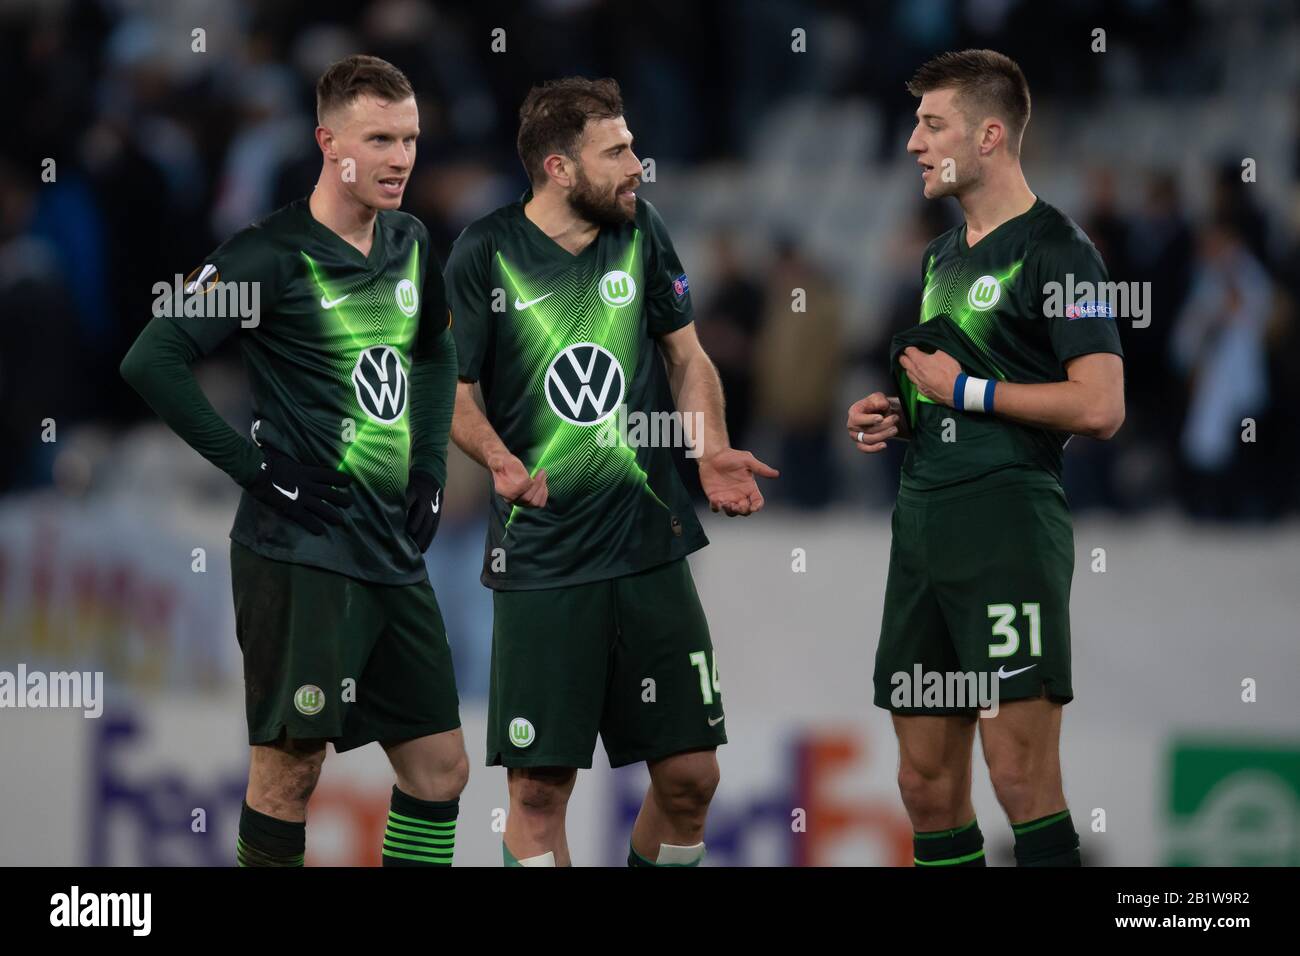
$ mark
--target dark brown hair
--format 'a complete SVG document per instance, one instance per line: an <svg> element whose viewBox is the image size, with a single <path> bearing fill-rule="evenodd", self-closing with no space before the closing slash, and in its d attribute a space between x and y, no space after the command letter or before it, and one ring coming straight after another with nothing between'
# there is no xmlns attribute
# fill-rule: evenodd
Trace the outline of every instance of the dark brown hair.
<svg viewBox="0 0 1300 956"><path fill-rule="evenodd" d="M544 162L547 156L557 152L576 160L583 132L588 120L614 118L623 115L623 103L618 82L609 78L593 80L582 77L570 77L547 82L530 90L520 109L520 124L517 142L518 153L531 182L536 186L545 180Z"/></svg>
<svg viewBox="0 0 1300 956"><path fill-rule="evenodd" d="M907 84L908 91L917 98L935 90L952 89L956 91L955 104L972 126L991 114L1006 122L1008 144L1012 155L1018 155L1022 136L1030 115L1030 96L1028 86L1020 67L1009 57L989 49L971 49L958 52L945 52L923 64Z"/></svg>
<svg viewBox="0 0 1300 956"><path fill-rule="evenodd" d="M367 93L389 102L401 101L414 95L413 88L404 73L390 63L377 57L357 54L349 56L332 64L318 80L316 91L318 124L323 125L323 118L326 112L348 105L358 96Z"/></svg>

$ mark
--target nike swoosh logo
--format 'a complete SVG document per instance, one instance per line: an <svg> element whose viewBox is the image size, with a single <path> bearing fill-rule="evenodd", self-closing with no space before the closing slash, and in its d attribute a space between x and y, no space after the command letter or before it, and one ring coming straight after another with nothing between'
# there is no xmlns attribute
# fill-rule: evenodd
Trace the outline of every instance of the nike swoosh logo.
<svg viewBox="0 0 1300 956"><path fill-rule="evenodd" d="M1004 665L1000 666L997 672L997 676L1001 679L1005 679L1017 675L1035 667L1037 664L1032 664L1025 667L1012 671L1004 671Z"/></svg>
<svg viewBox="0 0 1300 956"><path fill-rule="evenodd" d="M708 721L709 726L711 727L715 726L720 723L725 719L725 715L715 718L709 718Z"/></svg>
<svg viewBox="0 0 1300 956"><path fill-rule="evenodd" d="M527 309L549 297L554 292L549 292L544 295L526 302L521 301L517 295L515 302L515 309L521 311Z"/></svg>
<svg viewBox="0 0 1300 956"><path fill-rule="evenodd" d="M299 496L299 490L296 486L292 493L278 485L272 483L272 486L278 491L290 500L296 500Z"/></svg>
<svg viewBox="0 0 1300 956"><path fill-rule="evenodd" d="M439 512L440 504L440 499L441 489L438 489L435 495L435 499L431 506L432 511L435 515Z"/></svg>
<svg viewBox="0 0 1300 956"><path fill-rule="evenodd" d="M342 302L350 296L350 293L330 301L326 296L322 295L320 302L322 309L328 310Z"/></svg>

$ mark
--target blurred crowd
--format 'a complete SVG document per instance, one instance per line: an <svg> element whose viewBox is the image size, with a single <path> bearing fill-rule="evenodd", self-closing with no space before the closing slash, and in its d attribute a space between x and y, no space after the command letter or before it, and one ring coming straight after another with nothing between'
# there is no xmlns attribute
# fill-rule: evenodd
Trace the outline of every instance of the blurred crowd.
<svg viewBox="0 0 1300 956"><path fill-rule="evenodd" d="M425 0L244 2L33 0L0 5L0 75L10 91L14 128L0 148L0 441L0 494L58 480L57 446L41 440L42 421L94 427L110 454L115 438L152 417L117 377L118 362L149 315L153 284L186 274L229 233L311 189L321 166L314 138L314 81L327 64L351 52L370 52L400 65L417 89L422 123L419 160L403 207L427 223L441 258L466 223L521 194L526 184L513 149L517 104L537 79L576 73L617 77L640 143L652 144L657 163L705 169L746 163L757 118L789 96L872 102L884 121L878 164L898 163L914 103L901 84L925 57L948 47L993 46L1020 60L1039 107L1104 109L1122 70L1125 89L1186 106L1220 89L1219 48L1234 5L1188 5L1158 0L1046 4L1013 0L928 0L875 4L773 0L636 4L594 0L446 3ZM1293 209L1269 207L1228 156L1210 181L1189 180L1177 164L1138 169L1096 164L1082 148L1070 173L1082 183L1079 205L1067 209L1096 243L1114 280L1150 282L1159 307L1148 329L1121 328L1127 357L1128 422L1114 442L1071 441L1066 478L1073 507L1129 511L1174 505L1196 518L1269 519L1300 507L1300 416L1284 411L1300 400L1300 233ZM845 323L837 280L793 233L760 237L760 257L743 225L714 230L695 243L703 261L688 262L701 334L723 377L733 443L762 450L784 473L771 498L790 507L817 508L842 500L885 502L895 469L863 469L842 453L846 382L881 381L890 333L916 322L923 245L955 222L956 206L918 201L894 230L889 288L863 326ZM1040 37L1072 31L1083 37L1096 22L1141 56L1065 57ZM1269 29L1296 34L1297 10L1282 4L1242 4ZM218 394L238 395L238 361L233 351L204 376ZM816 55L781 58L797 26L817 39ZM1277 172L1300 197L1299 137L1291 168ZM793 288L808 290L806 310L789 322ZM1124 199L1116 180L1138 176L1140 200ZM238 397L219 407L238 419ZM871 167L862 169L862 189L872 189ZM691 226L669 221L676 237Z"/></svg>

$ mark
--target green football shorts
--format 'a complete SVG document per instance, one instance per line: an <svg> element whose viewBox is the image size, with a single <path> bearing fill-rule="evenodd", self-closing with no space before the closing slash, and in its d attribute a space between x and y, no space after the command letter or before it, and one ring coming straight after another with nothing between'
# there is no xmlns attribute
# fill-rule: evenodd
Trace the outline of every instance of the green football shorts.
<svg viewBox="0 0 1300 956"><path fill-rule="evenodd" d="M706 620L685 558L644 571L591 583L553 589L495 591L487 753L487 765L591 768L597 733L601 737L612 767L725 744L726 738L717 666Z"/></svg>
<svg viewBox="0 0 1300 956"><path fill-rule="evenodd" d="M265 558L232 540L231 565L238 640L243 654L249 744L270 744L285 734L291 739L330 739L339 753L373 741L396 742L451 730L461 726L450 649L435 594L427 581L406 585L378 585L319 568Z"/></svg>
<svg viewBox="0 0 1300 956"><path fill-rule="evenodd" d="M900 714L974 714L975 706L949 706L959 701L955 694L924 702L899 690L923 684L929 674L954 675L970 675L966 687L996 688L998 702L1045 696L1063 703L1072 700L1069 603L1074 557L1072 521L1060 483L1044 472L1009 468L954 487L922 492L900 489L892 520L892 543L881 630L875 665L875 705Z"/></svg>

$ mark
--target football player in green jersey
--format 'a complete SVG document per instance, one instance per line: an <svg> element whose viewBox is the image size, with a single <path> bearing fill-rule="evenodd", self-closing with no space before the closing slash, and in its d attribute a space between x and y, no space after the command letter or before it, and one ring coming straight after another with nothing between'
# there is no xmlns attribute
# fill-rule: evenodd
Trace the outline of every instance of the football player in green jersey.
<svg viewBox="0 0 1300 956"><path fill-rule="evenodd" d="M468 775L449 645L422 555L434 535L440 513L457 365L439 266L422 223L398 210L414 159L420 122L413 91L402 71L375 57L351 56L331 66L318 81L316 138L324 159L315 190L232 237L207 258L175 301L149 323L122 363L122 373L176 433L245 488L230 535L237 636L243 653L251 764L236 851L240 866L302 865L307 807L330 741L339 752L377 740L385 748L397 778L381 852L385 866L447 866L452 860L459 797ZM251 442L227 425L206 400L187 366L235 333L254 393ZM229 300L253 309L226 309Z"/></svg>
<svg viewBox="0 0 1300 956"><path fill-rule="evenodd" d="M1107 440L1124 418L1122 351L1112 306L1096 289L1108 279L1097 250L1072 221L1031 192L1020 167L1020 146L1030 109L1028 85L1015 62L991 50L946 53L923 65L908 87L921 100L908 149L920 165L925 198L956 197L966 221L929 244L922 265L924 284L919 324L893 338L891 354L897 394L874 393L849 408L847 432L861 452L879 452L890 438L909 439L893 521L893 536L875 678L875 704L891 710L900 748L899 788L915 830L916 865L984 865L983 841L969 796L978 700L919 699L898 693L916 673L981 677L997 702L978 723L993 788L1012 825L1018 865L1079 865L1078 839L1064 796L1059 757L1062 708L1071 698L1069 596L1074 557L1071 517L1060 484L1063 446L1072 434Z"/></svg>
<svg viewBox="0 0 1300 956"><path fill-rule="evenodd" d="M705 815L720 776L714 749L726 741L718 671L707 623L684 557L708 543L667 448L676 436L695 458L712 510L748 516L764 506L755 478L778 474L747 452L729 448L718 375L694 332L688 281L656 209L634 194L642 175L615 81L572 78L533 88L522 106L517 148L533 187L522 198L470 225L454 244L445 273L461 369L452 439L491 473L492 505L482 581L495 592L487 762L507 767L510 808L502 851L507 865L570 865L564 813L579 768L589 768L598 733L613 767L646 760L652 780L631 836L628 865L690 866L702 859ZM646 423L686 422L664 433L642 427ZM475 382L481 386L484 410L473 399Z"/></svg>

